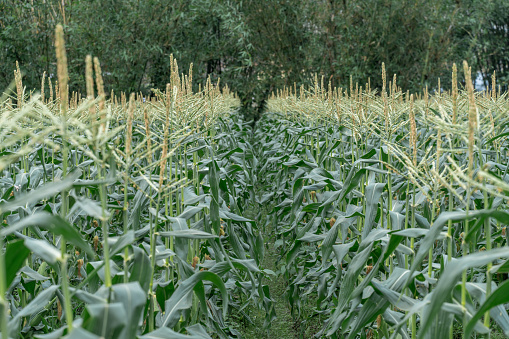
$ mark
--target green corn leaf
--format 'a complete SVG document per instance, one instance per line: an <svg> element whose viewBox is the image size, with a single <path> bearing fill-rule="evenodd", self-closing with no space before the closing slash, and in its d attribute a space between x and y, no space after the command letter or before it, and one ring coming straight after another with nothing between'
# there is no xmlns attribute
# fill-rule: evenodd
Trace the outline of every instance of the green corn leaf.
<svg viewBox="0 0 509 339"><path fill-rule="evenodd" d="M135 239L135 235L133 231L128 231L128 232L120 237L116 238L117 239L110 237L109 236L108 241L113 243L112 244L110 250L110 255L113 256L119 253L123 249L127 246L133 243Z"/></svg>
<svg viewBox="0 0 509 339"><path fill-rule="evenodd" d="M150 259L143 249L133 246L132 248L134 252L134 257L129 279L130 282L139 282L139 283L144 291L148 291L152 269Z"/></svg>
<svg viewBox="0 0 509 339"><path fill-rule="evenodd" d="M428 307L423 317L424 321L421 324L419 335L424 335L431 326L432 322L428 320L434 318L430 315L437 314L443 304L448 298L449 300L453 288L457 283L462 271L469 268L481 266L501 257L509 257L509 248L499 248L488 251L480 252L468 255L455 261L453 265L449 265L439 280L437 285L432 293L430 307Z"/></svg>
<svg viewBox="0 0 509 339"><path fill-rule="evenodd" d="M7 264L6 267L5 277L6 281L6 287L10 286L15 277L17 273L21 268L24 264L26 259L30 253L30 251L25 245L23 240L16 240L7 244L4 259Z"/></svg>
<svg viewBox="0 0 509 339"><path fill-rule="evenodd" d="M343 280L338 299L338 305L335 310L328 325L330 328L327 335L331 335L338 330L341 323L340 316L343 311L350 300L350 294L353 292L357 278L360 273L365 266L366 262L370 255L374 243L370 243L365 249L354 256L348 267L347 271Z"/></svg>
<svg viewBox="0 0 509 339"><path fill-rule="evenodd" d="M486 218L493 218L500 222L504 224L508 224L509 222L509 213L500 210L492 209L490 213L485 214L481 214L474 225L471 227L465 237L465 241L469 242L473 239L477 232L484 224L485 217Z"/></svg>
<svg viewBox="0 0 509 339"><path fill-rule="evenodd" d="M21 230L27 227L34 227L36 226L47 230L56 235L63 236L66 241L71 243L85 252L93 258L95 254L90 245L84 241L80 233L65 220L59 216L50 214L46 212L37 212L34 214L22 219L16 223L0 231L0 236L5 236Z"/></svg>
<svg viewBox="0 0 509 339"><path fill-rule="evenodd" d="M61 338L66 339L100 339L101 337L86 330L80 327L73 329L73 331L69 334Z"/></svg>
<svg viewBox="0 0 509 339"><path fill-rule="evenodd" d="M219 234L220 232L219 199L219 180L218 182L216 167L217 165L212 155L212 160L209 166L209 171L208 175L209 177L211 197L210 208L210 218L211 224L215 234Z"/></svg>
<svg viewBox="0 0 509 339"><path fill-rule="evenodd" d="M492 292L473 316L468 323L464 331L466 337L470 337L471 334L477 321L482 318L487 311L491 310L492 316L493 316L495 312L499 313L503 311L507 317L507 312L504 308L493 310L498 306L504 304L509 303L509 280L506 280L497 288ZM506 322L505 326L505 335L509 337L509 331L507 331L508 326Z"/></svg>
<svg viewBox="0 0 509 339"><path fill-rule="evenodd" d="M109 298L110 302L117 302L122 304L125 311L126 321L126 326L123 326L122 330L119 335L119 338L129 338L133 339L136 338L137 329L140 327L140 319L146 303L146 290L143 290L138 282L132 282L130 283L113 285L110 292L107 288L103 288L95 294L101 295L105 298Z"/></svg>
<svg viewBox="0 0 509 339"><path fill-rule="evenodd" d="M113 303L99 304L91 304L87 305L83 316L83 322L82 327L92 333L104 338L112 338L110 339L122 338L121 335L128 322L126 311L127 311L122 303L118 302Z"/></svg>
<svg viewBox="0 0 509 339"><path fill-rule="evenodd" d="M15 316L9 323L12 324L16 323L17 320L37 313L47 306L53 299L56 293L59 288L59 285L52 285L38 294L34 299L19 312ZM11 325L8 326L11 327Z"/></svg>
<svg viewBox="0 0 509 339"><path fill-rule="evenodd" d="M366 238L366 237L370 232L373 226L374 220L376 216L379 201L383 191L386 185L385 183L374 183L366 186L365 195L366 208L365 215L365 219L364 226L362 232L362 239Z"/></svg>
<svg viewBox="0 0 509 339"><path fill-rule="evenodd" d="M110 214L108 211L104 211L105 213L103 217L103 211L99 203L93 200L87 198L81 197L77 197L76 202L72 209L79 208L85 212L88 215L99 220L102 220L103 218L108 219L110 218Z"/></svg>
<svg viewBox="0 0 509 339"><path fill-rule="evenodd" d="M205 271L201 271L192 275L192 276L182 282L177 288L169 300L167 300L165 305L166 313L161 326L170 327L174 327L180 316L180 311L190 307L190 306L187 300L191 292L198 282L205 280L213 282L219 289L222 294L223 300L223 316L226 317L228 302L228 293L223 282L217 274Z"/></svg>
<svg viewBox="0 0 509 339"><path fill-rule="evenodd" d="M52 245L46 241L33 239L28 237L24 239L24 243L27 248L31 250L34 254L38 256L49 264L55 266L59 262L63 260L61 252Z"/></svg>
<svg viewBox="0 0 509 339"><path fill-rule="evenodd" d="M139 337L139 339L165 339L169 338L180 339L207 339L212 338L209 336L204 336L192 334L193 335L188 335L179 333L172 330L166 327L162 327L152 332L151 332Z"/></svg>
<svg viewBox="0 0 509 339"><path fill-rule="evenodd" d="M509 223L509 214L501 211L493 210L479 210L477 211L472 211L467 214L466 212L444 212L440 214L433 224L429 231L425 236L421 243L421 244L410 269L412 272L416 270L428 253L435 240L437 240L443 228L450 219L454 222L490 216L504 223Z"/></svg>
<svg viewBox="0 0 509 339"><path fill-rule="evenodd" d="M501 138L505 136L509 136L509 132L504 132L506 133L502 133L495 136L485 142L485 146L486 145L493 143L496 140Z"/></svg>
<svg viewBox="0 0 509 339"><path fill-rule="evenodd" d="M321 247L322 257L322 264L325 264L326 261L328 261L330 255L333 249L333 245L334 245L338 237L338 226L336 223L327 233ZM299 240L303 241L302 239Z"/></svg>
<svg viewBox="0 0 509 339"><path fill-rule="evenodd" d="M187 229L185 230L179 230L164 232L159 232L158 234L163 237L172 237L191 239L207 239L218 238L218 236L202 231L194 229Z"/></svg>
<svg viewBox="0 0 509 339"><path fill-rule="evenodd" d="M47 184L27 193L23 194L12 201L8 201L0 204L0 214L34 203L41 201L41 200L50 198L66 190L70 189L73 185L74 181L81 175L81 170L76 170L76 171L66 176L65 179Z"/></svg>

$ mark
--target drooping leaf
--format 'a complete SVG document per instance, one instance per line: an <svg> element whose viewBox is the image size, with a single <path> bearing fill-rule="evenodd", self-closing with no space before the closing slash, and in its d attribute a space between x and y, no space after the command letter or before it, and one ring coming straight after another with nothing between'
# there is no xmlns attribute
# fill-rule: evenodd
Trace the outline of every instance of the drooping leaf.
<svg viewBox="0 0 509 339"><path fill-rule="evenodd" d="M73 185L74 181L81 175L81 171L79 169L74 172L68 175L62 180L49 183L37 188L37 189L24 194L11 201L9 201L0 204L0 214L37 202L41 200L50 198L66 190L70 189Z"/></svg>
<svg viewBox="0 0 509 339"><path fill-rule="evenodd" d="M29 249L36 255L38 256L49 264L54 266L58 262L63 260L61 252L52 245L46 241L28 238L25 238L24 241L25 246Z"/></svg>
<svg viewBox="0 0 509 339"><path fill-rule="evenodd" d="M111 302L121 303L125 311L126 321L126 326L123 326L118 338L136 338L137 330L140 326L140 321L143 310L146 303L146 290L143 290L138 282L130 282L132 283L120 284L116 284L111 287L111 292L104 288L96 293L101 295L105 298L109 298Z"/></svg>
<svg viewBox="0 0 509 339"><path fill-rule="evenodd" d="M442 304L450 297L452 289L456 284L463 270L484 265L500 257L509 257L509 248L499 248L491 250L467 255L455 261L454 265L449 265L441 277L432 293L431 302L424 315L419 332L419 335L424 335L430 327L432 323L429 319L433 319L430 315L437 314L440 309Z"/></svg>
<svg viewBox="0 0 509 339"><path fill-rule="evenodd" d="M415 271L429 251L435 240L437 240L446 223L450 220L454 222L489 216L494 218L504 223L509 223L509 213L496 210L476 210L478 211L462 212L444 212L440 214L433 224L429 231L425 236L421 243L421 244L410 269L412 272Z"/></svg>
<svg viewBox="0 0 509 339"><path fill-rule="evenodd" d="M464 330L465 336L470 337L476 323L487 311L492 310L490 313L494 311L499 312L502 310L493 310L498 306L509 302L509 280L506 280L492 292L489 296L473 316L468 323ZM509 336L509 332L506 330L504 335ZM506 315L507 317L507 311L504 310ZM507 329L507 326L504 327Z"/></svg>
<svg viewBox="0 0 509 339"><path fill-rule="evenodd" d="M163 232L159 232L159 235L163 237L171 237L191 239L207 239L218 238L218 236L202 231L194 229L186 229L184 230L178 230Z"/></svg>
<svg viewBox="0 0 509 339"><path fill-rule="evenodd" d="M132 248L134 252L134 257L129 278L129 282L138 282L144 291L148 291L152 269L149 258L143 249L133 246Z"/></svg>
<svg viewBox="0 0 509 339"><path fill-rule="evenodd" d="M19 319L35 314L39 312L51 302L55 295L55 294L59 288L59 285L52 285L38 294L34 299L19 312L15 316L9 323L15 323Z"/></svg>
<svg viewBox="0 0 509 339"><path fill-rule="evenodd" d="M151 332L139 337L139 339L165 339L169 338L180 339L209 339L210 337L211 336L206 337L197 335L188 335L179 333L172 330L166 327L163 327Z"/></svg>
<svg viewBox="0 0 509 339"><path fill-rule="evenodd" d="M180 317L180 311L189 307L190 307L187 299L191 292L198 282L205 280L208 280L214 283L219 289L222 294L223 300L223 316L226 316L228 301L228 293L224 284L220 277L214 273L205 271L202 271L194 274L180 284L172 295L171 298L167 300L165 305L166 313L161 326L173 327Z"/></svg>
<svg viewBox="0 0 509 339"><path fill-rule="evenodd" d="M378 208L378 204L383 191L386 185L385 183L373 183L366 186L365 195L366 208L365 217L365 221L364 226L362 232L362 239L366 238L370 232L373 226L374 220L376 216L376 212Z"/></svg>
<svg viewBox="0 0 509 339"><path fill-rule="evenodd" d="M27 227L36 226L47 230L56 235L63 236L66 241L71 243L84 251L92 257L96 256L91 247L82 237L75 227L71 226L68 222L57 215L53 215L46 212L35 212L37 213L24 218L12 225L0 231L0 236L5 236L21 230Z"/></svg>
<svg viewBox="0 0 509 339"><path fill-rule="evenodd" d="M83 322L82 327L92 333L104 338L113 338L111 339L122 338L121 334L126 327L128 319L127 320L126 310L123 303L118 302L113 303L97 304L91 304L87 305L83 317Z"/></svg>
<svg viewBox="0 0 509 339"><path fill-rule="evenodd" d="M367 259L369 258L373 243L370 243L364 250L354 256L348 268L343 280L338 299L338 306L330 318L331 320L328 326L330 328L327 334L330 335L337 331L341 323L341 319L340 316L343 311L350 300L350 295L354 289L355 283L359 274L366 264Z"/></svg>

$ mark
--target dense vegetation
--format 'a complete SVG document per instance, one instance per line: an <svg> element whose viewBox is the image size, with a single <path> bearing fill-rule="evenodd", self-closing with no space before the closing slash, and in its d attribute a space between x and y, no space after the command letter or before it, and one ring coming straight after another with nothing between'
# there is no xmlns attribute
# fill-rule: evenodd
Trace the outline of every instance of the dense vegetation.
<svg viewBox="0 0 509 339"><path fill-rule="evenodd" d="M436 89L438 76L442 78L443 88L450 88L450 73L454 62L459 64L466 59L473 68L473 74L482 73L487 84L492 72L496 71L501 85L506 86L509 76L508 52L509 48L509 1L449 0L367 0L363 1L335 0L269 0L247 1L213 0L86 0L58 0L28 1L6 0L0 3L0 88L5 89L12 78L12 70L18 60L27 89L38 88L44 72L55 79L56 65L53 58L54 28L57 23L64 24L69 56L70 90L85 93L84 63L83 56L89 54L99 57L103 65L105 92L142 92L145 96L151 94L151 88L164 89L169 75L171 53L185 66L194 63L195 78L203 82L210 76L215 83L219 77L238 93L244 108L260 107L271 91L284 86L307 84L311 74L331 76L334 86L348 87L350 75L354 82L365 83L370 76L372 88L381 90L380 64L386 62L388 74L398 74L401 87L416 92L425 88Z"/></svg>
<svg viewBox="0 0 509 339"><path fill-rule="evenodd" d="M278 336L352 338L469 338L471 334L509 336L509 317L505 305L509 300L509 237L505 228L509 224L508 123L509 100L493 74L489 91L474 92L471 68L463 62L464 89L459 83L457 66L453 64L449 91L414 95L401 89L395 75L389 83L382 63L379 91L371 81L360 87L351 76L346 90L316 76L310 87L293 85L276 91L267 99L267 111L255 125L238 112L243 101L217 79L193 85L193 67L186 74L180 71L174 56L169 57L167 84L148 98L137 92L129 95L107 90L99 58L86 57L84 65L84 95L73 90L62 25L56 26L56 78L42 76L40 90L27 90L20 67L16 67L14 83L0 98L0 330L2 338L215 338L248 337L255 327L256 337L276 326L287 306L293 332Z"/></svg>
<svg viewBox="0 0 509 339"><path fill-rule="evenodd" d="M275 205L268 220L276 232L277 246L284 261L280 270L288 282L286 297L294 314L306 312L303 321L324 323L317 336L387 338L397 333L403 338L445 338L454 336L453 323L460 325L460 334L467 339L474 332L487 334L498 325L505 336L509 335L509 318L504 304L508 302L507 260L509 251L506 227L509 220L508 210L507 95L494 92L474 93L468 65L463 63L468 88L458 92L455 68L452 77L453 91L432 96L426 93L418 98L401 92L395 80L378 95L368 88L351 87L347 90L327 88L315 80L315 85L309 92L303 88L282 90L268 101L268 113L263 116L257 138L263 139L267 159L260 175L270 193L264 198L274 200Z"/></svg>
<svg viewBox="0 0 509 339"><path fill-rule="evenodd" d="M256 266L263 254L259 233L252 221L240 216L250 198L253 174L249 172L249 145L242 142L243 125L228 117L238 105L238 100L226 87L222 89L208 82L197 94L191 91L192 74L180 75L176 61L172 60L170 84L152 100L145 102L134 94L105 102L99 60L87 58L87 98L78 98L74 92L69 102L66 87L67 77L62 26L58 26L57 54L59 65L59 83L46 100L39 94L28 97L24 91L20 74L16 72L17 104L4 95L1 102L0 212L3 220L0 241L0 294L2 298L1 327L2 337L32 337L51 332L47 337L94 338L133 338L150 331L150 337L176 337L175 331L187 331L193 337L208 337L201 324L222 337L232 334L224 323L229 309L241 308L246 301L262 298L269 293L260 282L265 273ZM100 95L94 96L94 86ZM269 310L270 301L263 304Z"/></svg>

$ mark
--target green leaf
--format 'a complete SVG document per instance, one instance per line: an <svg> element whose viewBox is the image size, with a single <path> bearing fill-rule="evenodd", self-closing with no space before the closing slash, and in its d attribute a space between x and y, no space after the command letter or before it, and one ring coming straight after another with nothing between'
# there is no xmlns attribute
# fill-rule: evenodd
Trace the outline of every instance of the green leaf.
<svg viewBox="0 0 509 339"><path fill-rule="evenodd" d="M449 335L451 326L454 319L454 314L449 311L450 310L445 309L441 309L437 314L433 323L433 325L429 332L422 338L426 339L447 338ZM465 338L469 338L466 335Z"/></svg>
<svg viewBox="0 0 509 339"><path fill-rule="evenodd" d="M212 155L212 160L209 164L209 172L208 176L209 178L211 198L210 207L210 216L211 224L215 234L219 234L220 232L219 201L219 185L216 168L217 165Z"/></svg>
<svg viewBox="0 0 509 339"><path fill-rule="evenodd" d="M140 320L147 299L146 294L146 290L143 290L138 282L132 282L130 283L113 285L111 288L112 295L107 288L103 288L97 293L102 295L105 298L110 298L110 302L114 301L122 304L126 314L126 318L127 322L119 335L119 338L136 338L137 329L141 326Z"/></svg>
<svg viewBox="0 0 509 339"><path fill-rule="evenodd" d="M331 328L326 335L331 335L337 331L341 323L340 320L341 320L340 316L343 311L350 300L350 296L354 289L357 278L362 270L365 266L367 261L370 256L373 243L370 243L364 250L354 256L348 267L348 269L342 282L338 300L338 305L335 310L328 325L327 326Z"/></svg>
<svg viewBox="0 0 509 339"><path fill-rule="evenodd" d="M471 334L477 321L483 317L486 312L494 308L499 305L509 303L509 280L505 280L496 290L493 291L482 305L473 316L471 320L468 323L464 331L466 337L470 337ZM509 337L509 332L507 330L504 334ZM507 313L504 308L505 313Z"/></svg>
<svg viewBox="0 0 509 339"><path fill-rule="evenodd" d="M110 248L110 255L113 256L120 252L123 249L127 246L133 243L135 239L135 235L133 231L131 230L125 234L120 237L116 238L117 239L110 237L109 236L108 241L113 243Z"/></svg>
<svg viewBox="0 0 509 339"><path fill-rule="evenodd" d="M101 339L101 337L86 330L80 327L76 328L73 328L73 331L69 334L61 338L66 339Z"/></svg>
<svg viewBox="0 0 509 339"><path fill-rule="evenodd" d="M509 273L509 260L507 260L502 263L502 264L491 267L493 268L489 271L493 274L498 273Z"/></svg>
<svg viewBox="0 0 509 339"><path fill-rule="evenodd" d="M365 173L369 171L380 172L385 173L385 171L382 171L373 167L364 167L358 170L355 165L362 163L370 162L368 163L379 162L375 160L370 160L360 159L355 162L346 179L345 180L343 188L339 191L334 192L332 196L324 202L321 206L322 209L334 203L338 203L342 201L348 193L349 193L359 184L361 180L365 175Z"/></svg>
<svg viewBox="0 0 509 339"><path fill-rule="evenodd" d="M417 238L423 236L425 236L429 231L429 229L411 228L407 228L409 229L400 230L391 232L391 235L394 235L404 237Z"/></svg>
<svg viewBox="0 0 509 339"><path fill-rule="evenodd" d="M37 226L49 231L55 235L59 235L64 237L65 241L69 242L87 253L90 256L94 258L95 254L90 245L85 241L83 239L81 235L75 227L71 226L68 222L57 215L53 215L46 212L35 212L37 213L24 218L12 225L0 231L0 236L5 236L21 230L27 227L33 227Z"/></svg>
<svg viewBox="0 0 509 339"><path fill-rule="evenodd" d="M99 203L93 200L87 198L81 197L77 197L76 202L72 209L79 208L85 212L88 215L99 220L105 219L109 219L110 215L111 214L107 211L103 211L105 212L104 218L102 208Z"/></svg>
<svg viewBox="0 0 509 339"><path fill-rule="evenodd" d="M297 239L303 242L308 242L310 243L324 240L326 236L325 236L321 234L315 234L307 232L299 239Z"/></svg>
<svg viewBox="0 0 509 339"><path fill-rule="evenodd" d="M171 237L171 236L179 238L194 239L207 239L218 238L218 236L200 230L194 229L186 229L184 230L179 230L163 232L159 232L158 234L163 237Z"/></svg>
<svg viewBox="0 0 509 339"><path fill-rule="evenodd" d="M138 281L144 291L148 291L150 283L150 280L152 269L149 257L148 256L143 249L133 246L132 248L134 252L134 257L129 278L129 282L133 282Z"/></svg>
<svg viewBox="0 0 509 339"><path fill-rule="evenodd" d="M112 338L110 339L122 338L121 334L126 326L128 321L126 311L123 304L117 301L116 303L92 304L87 305L83 317L83 322L82 327L87 330L103 338Z"/></svg>
<svg viewBox="0 0 509 339"><path fill-rule="evenodd" d="M236 214L232 213L228 211L220 211L220 217L225 220L232 220L242 222L253 222L253 220L245 218Z"/></svg>
<svg viewBox="0 0 509 339"><path fill-rule="evenodd" d="M30 253L30 251L25 245L23 240L15 240L15 241L8 243L6 247L6 250L4 259L7 264L6 267L5 277L6 281L6 286L9 287L16 276L17 273L24 264L26 259Z"/></svg>
<svg viewBox="0 0 509 339"><path fill-rule="evenodd" d="M378 208L378 204L383 191L386 185L385 183L374 183L366 186L365 195L365 201L364 199L366 205L364 226L362 232L362 239L365 239L372 229Z"/></svg>
<svg viewBox="0 0 509 339"><path fill-rule="evenodd" d="M410 269L413 273L418 267L427 255L429 250L437 239L446 224L451 220L454 222L473 219L487 216L495 218L505 224L509 223L509 214L498 210L476 210L478 211L463 212L465 211L445 212L441 213L435 221L429 231L421 242L421 244Z"/></svg>
<svg viewBox="0 0 509 339"><path fill-rule="evenodd" d="M21 268L20 272L27 276L29 278L38 281L42 281L47 280L50 278L40 274L27 266L25 266Z"/></svg>
<svg viewBox="0 0 509 339"><path fill-rule="evenodd" d="M60 285L52 285L38 294L34 299L19 312L15 316L9 323L15 323L17 320L37 313L44 309L49 302L52 301Z"/></svg>
<svg viewBox="0 0 509 339"><path fill-rule="evenodd" d="M191 218L198 213L204 208L201 207L191 206L187 206L186 209L177 217L186 220L190 219Z"/></svg>
<svg viewBox="0 0 509 339"><path fill-rule="evenodd" d="M322 255L322 264L324 265L328 260L331 253L333 249L333 245L334 245L338 237L338 225L336 222L333 227L328 231L324 240L322 243L321 249Z"/></svg>
<svg viewBox="0 0 509 339"><path fill-rule="evenodd" d="M34 254L38 256L49 264L53 266L58 262L62 261L63 259L61 255L61 252L52 245L46 241L29 238L25 238L24 241L25 246L31 250Z"/></svg>
<svg viewBox="0 0 509 339"><path fill-rule="evenodd" d="M166 327L162 327L152 332L151 332L139 337L139 339L165 339L169 338L176 339L210 339L211 337L207 335L207 336L200 335L196 334L193 334L187 335L176 332Z"/></svg>
<svg viewBox="0 0 509 339"><path fill-rule="evenodd" d="M430 320L433 314L438 314L442 304L450 297L452 289L456 285L463 270L474 267L478 267L489 263L496 259L503 257L509 257L509 248L499 248L488 251L480 252L465 256L455 261L454 264L448 265L432 293L431 302L424 315L419 332L419 336L423 336L432 324ZM433 230L434 226L430 229Z"/></svg>
<svg viewBox="0 0 509 339"><path fill-rule="evenodd" d="M18 197L12 201L8 201L4 203L0 204L0 214L34 203L41 201L41 200L50 198L66 190L70 189L73 185L74 181L81 175L81 170L77 170L70 174L64 179L59 181L55 179L55 181L40 187L35 190L29 192L22 195Z"/></svg>
<svg viewBox="0 0 509 339"><path fill-rule="evenodd" d="M206 271L202 271L192 275L181 283L172 295L166 302L165 308L166 312L162 325L162 327L174 327L180 317L180 311L190 307L187 298L196 285L204 280L212 281L219 289L222 294L223 300L223 317L226 317L228 302L228 293L224 284L220 277L214 273Z"/></svg>
<svg viewBox="0 0 509 339"><path fill-rule="evenodd" d="M77 289L70 287L70 291L72 292L72 297L73 297L88 304L105 303L107 303L107 299L100 296L94 293L94 294L83 290Z"/></svg>
<svg viewBox="0 0 509 339"><path fill-rule="evenodd" d="M494 141L505 136L509 136L509 132L504 132L506 133L502 133L497 135L485 142L485 145L493 143L493 141Z"/></svg>
<svg viewBox="0 0 509 339"><path fill-rule="evenodd" d="M509 222L509 213L500 210L494 209L492 209L490 213L485 214L481 214L474 225L470 228L468 233L466 235L464 240L468 242L471 241L477 232L480 227L484 225L483 221L484 221L485 218L493 218L499 221L504 224L508 224Z"/></svg>

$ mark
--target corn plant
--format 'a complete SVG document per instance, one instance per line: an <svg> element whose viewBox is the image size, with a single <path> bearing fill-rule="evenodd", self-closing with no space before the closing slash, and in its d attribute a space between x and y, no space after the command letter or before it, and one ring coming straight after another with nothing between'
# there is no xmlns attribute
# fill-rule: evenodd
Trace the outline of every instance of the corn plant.
<svg viewBox="0 0 509 339"><path fill-rule="evenodd" d="M28 91L23 87L21 73L17 68L13 87L4 92L0 100L0 258L0 330L3 338L35 337L40 338L160 338L171 337L210 338L209 332L223 338L237 335L227 316L253 304L270 311L272 302L262 279L268 274L259 267L263 254L263 243L256 222L241 216L251 204L254 162L252 147L241 140L250 130L249 126L233 114L240 102L228 88L207 82L199 92L192 91L192 66L186 76L179 71L177 61L171 58L171 76L165 91L154 90L154 97L144 98L139 94L111 93L107 99L103 86L100 61L88 55L86 59L87 96L68 92L67 63L62 25L56 28L56 51L58 66L58 82L44 76L40 91Z"/></svg>
<svg viewBox="0 0 509 339"><path fill-rule="evenodd" d="M496 329L509 336L509 317L504 306L507 302L507 260L509 256L506 227L509 222L507 184L507 95L495 92L495 79L491 91L475 93L472 87L470 69L465 62L466 89L458 90L456 65L453 72L453 90L430 95L426 89L419 95L401 92L396 77L386 87L385 68L382 72L384 86L381 93L351 84L349 89L326 87L316 79L313 88L286 88L272 95L268 103L268 112L258 126L258 147L267 159L260 171L268 192L262 199L275 204L268 221L275 230L282 262L280 272L287 280L286 297L294 314L305 322L318 322L324 325L316 337L353 338L454 338L454 328L460 327L462 337L469 338L474 333L489 336Z"/></svg>
<svg viewBox="0 0 509 339"><path fill-rule="evenodd" d="M89 55L85 59L86 94L68 92L67 63L63 27L56 26L57 79L43 75L40 90L26 90L17 64L12 85L0 98L0 330L2 338L226 338L242 336L235 321L253 322L249 311L258 307L265 313L261 330L268 330L277 316L267 281L276 274L286 280L285 296L294 318L305 324L319 324L315 337L352 338L434 338L509 335L508 295L509 251L506 227L509 222L508 109L507 94L497 93L495 75L490 91L474 92L470 68L464 63L465 89L457 83L457 67L453 66L451 91L431 94L426 87L421 94L402 92L395 77L389 82L382 64L382 92L350 82L349 89L336 88L315 77L312 88L283 88L269 98L266 114L254 125L236 113L241 102L229 88L209 80L194 93L192 67L184 75L173 57L166 89L154 89L150 98L137 93L105 93L100 60ZM279 256L277 273L263 267L267 239L271 240ZM271 207L266 218L261 211Z"/></svg>

